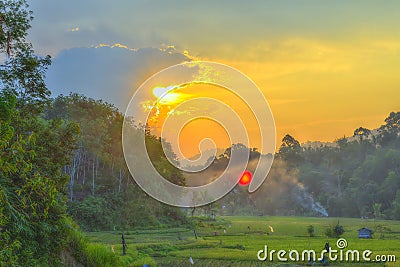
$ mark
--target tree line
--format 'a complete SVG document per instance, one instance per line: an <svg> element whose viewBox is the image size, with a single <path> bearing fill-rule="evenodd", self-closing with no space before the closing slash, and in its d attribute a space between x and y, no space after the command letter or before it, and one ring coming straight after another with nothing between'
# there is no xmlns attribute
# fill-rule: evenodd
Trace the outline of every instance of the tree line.
<svg viewBox="0 0 400 267"><path fill-rule="evenodd" d="M319 201L326 207L329 213L334 216L379 218L380 219L400 219L400 112L391 112L382 125L374 131L361 127L354 130L353 136L348 138L344 137L337 140L330 146L325 145L317 147L301 147L295 139L289 135L285 136L279 154L288 164L290 168L298 169L299 179L315 197Z"/></svg>
<svg viewBox="0 0 400 267"><path fill-rule="evenodd" d="M331 216L374 218L381 219L400 219L400 112L391 112L380 127L374 130L370 130L363 127L355 128L353 136L340 138L331 143L320 144L316 146L302 144L289 134L284 137L275 157L271 170L266 180L259 190L249 195L246 188L237 186L228 195L212 205L203 209L215 209L224 214L233 215L245 214L249 215L277 215L326 216L325 212ZM229 155L225 153L215 160L215 165L210 168L218 169L220 164L227 161ZM250 154L253 160L260 156L256 149L251 149ZM250 171L255 164L249 164Z"/></svg>

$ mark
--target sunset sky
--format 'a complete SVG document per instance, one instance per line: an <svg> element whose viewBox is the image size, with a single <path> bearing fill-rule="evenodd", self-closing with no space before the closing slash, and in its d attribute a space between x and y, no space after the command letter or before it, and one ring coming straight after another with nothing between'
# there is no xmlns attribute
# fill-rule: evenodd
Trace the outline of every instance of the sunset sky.
<svg viewBox="0 0 400 267"><path fill-rule="evenodd" d="M332 141L336 138L352 135L355 128L362 126L373 129L379 127L390 111L400 111L400 1L394 1L184 1L76 1L54 1L37 0L29 1L35 17L29 37L38 53L51 54L56 63L61 54L74 49L93 48L102 44L117 45L119 49L161 48L164 52L227 64L240 70L253 80L263 92L269 103L275 118L278 141L288 132L301 142L309 140ZM124 90L132 95L134 88L120 88L116 86L98 95L112 95L117 90ZM75 84L67 90L97 95ZM136 77L125 77L124 85L133 85L147 78L142 77L134 83L129 82ZM86 70L95 73L101 66L94 64ZM149 66L138 61L136 67L145 69ZM61 87L72 86L66 81ZM122 109L124 104L114 103ZM71 79L75 78L69 74L64 73Z"/></svg>

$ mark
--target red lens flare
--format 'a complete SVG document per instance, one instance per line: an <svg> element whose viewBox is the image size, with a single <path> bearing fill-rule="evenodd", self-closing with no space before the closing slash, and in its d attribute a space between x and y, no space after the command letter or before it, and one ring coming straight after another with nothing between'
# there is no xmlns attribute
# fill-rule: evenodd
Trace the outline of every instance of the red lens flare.
<svg viewBox="0 0 400 267"><path fill-rule="evenodd" d="M249 185L252 179L252 174L251 172L246 170L242 175L239 181L239 185L244 186Z"/></svg>

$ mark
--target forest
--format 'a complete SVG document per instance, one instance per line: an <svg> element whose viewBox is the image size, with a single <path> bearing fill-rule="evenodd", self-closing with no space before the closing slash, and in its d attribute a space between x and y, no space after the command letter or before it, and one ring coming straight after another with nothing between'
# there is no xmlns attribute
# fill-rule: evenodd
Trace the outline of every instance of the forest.
<svg viewBox="0 0 400 267"><path fill-rule="evenodd" d="M121 129L124 118L122 112L111 104L74 93L53 98L45 82L46 71L51 63L51 56L37 56L26 38L33 17L25 1L0 1L0 50L5 59L0 68L0 238L0 266L18 266L57 265L61 254L72 254L82 262L90 260L90 246L80 239L80 231L120 230L147 227L169 227L186 224L191 214L252 215L281 215L363 217L400 220L400 112L391 112L377 129L358 128L354 130L354 136L344 137L327 144L317 145L301 144L288 133L283 139L277 151L272 169L265 183L256 193L249 195L244 187L238 186L223 198L207 206L194 209L181 209L163 204L146 195L135 183L126 167L121 144ZM160 138L151 135L145 126L138 126L137 131L146 131L146 145L151 159L157 170L164 173L172 183L186 185L185 175L170 164L164 154ZM251 170L260 155L256 148L244 148L239 144L235 144L213 160L209 171L220 170L227 163L231 149L250 149L249 169Z"/></svg>
<svg viewBox="0 0 400 267"><path fill-rule="evenodd" d="M221 214L236 215L296 215L352 217L399 219L400 181L400 141L399 134L400 112L391 112L379 128L371 130L362 127L355 129L353 136L340 138L331 143L315 145L300 144L296 139L288 134L284 137L276 154L274 163L266 181L258 191L249 195L244 187L238 186L226 196L215 203L198 209L206 215L212 210ZM123 115L111 105L75 94L68 96L60 96L52 100L50 107L44 114L47 119L57 118L77 123L80 130L80 136L70 164L63 166L63 172L69 175L68 188L68 212L87 230L123 229L148 225L158 225L172 222L181 223L187 211L159 204L137 187L126 167L122 153L120 136ZM146 142L150 157L156 167L165 172L172 182L182 185L190 176L182 174L167 161L162 150L160 139L148 133ZM211 158L212 164L203 174L205 178L212 172L221 173L229 162L230 149L247 149L237 143L215 159ZM253 169L260 154L256 148L251 148L248 169Z"/></svg>

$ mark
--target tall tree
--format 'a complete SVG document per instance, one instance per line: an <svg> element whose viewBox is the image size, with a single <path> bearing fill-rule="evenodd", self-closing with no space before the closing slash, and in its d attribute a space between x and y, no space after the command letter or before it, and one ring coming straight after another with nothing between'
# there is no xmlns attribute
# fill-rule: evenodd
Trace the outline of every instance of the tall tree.
<svg viewBox="0 0 400 267"><path fill-rule="evenodd" d="M385 120L385 124L381 126L378 130L379 131L378 140L379 143L384 146L389 145L397 138L400 132L400 112L391 112L387 118Z"/></svg>
<svg viewBox="0 0 400 267"><path fill-rule="evenodd" d="M65 189L67 178L61 171L61 167L70 161L78 137L79 129L75 123L67 123L60 120L45 121L39 115L47 103L49 92L44 83L44 76L46 68L50 62L50 57L41 58L34 55L30 44L25 41L26 33L32 18L25 1L0 1L0 46L1 52L6 54L7 61L0 67L0 126L1 130L0 139L0 241L0 266L38 266L59 265L58 258L60 250L64 247L68 229L65 208Z"/></svg>
<svg viewBox="0 0 400 267"><path fill-rule="evenodd" d="M279 156L282 158L292 167L296 166L300 161L301 160L301 156L300 151L301 153L301 148L300 144L295 138L288 134L287 134L282 138L282 143L279 150Z"/></svg>

